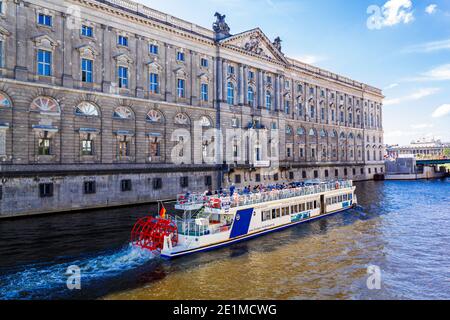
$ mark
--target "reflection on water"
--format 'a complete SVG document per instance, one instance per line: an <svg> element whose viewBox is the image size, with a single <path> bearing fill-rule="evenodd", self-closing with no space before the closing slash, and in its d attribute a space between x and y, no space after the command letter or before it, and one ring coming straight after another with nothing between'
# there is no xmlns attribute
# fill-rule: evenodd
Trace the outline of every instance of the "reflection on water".
<svg viewBox="0 0 450 320"><path fill-rule="evenodd" d="M136 218L157 208L143 207L109 210L99 212L0 222L0 298L21 297L25 299L36 298L89 298L124 299L380 299L450 299L450 211L448 204L450 197L450 180L437 181L395 182L366 182L357 184L359 202L365 209L350 211L216 251L170 261L139 256L139 259L121 259L121 254L129 255L122 247L127 243L130 229ZM63 266L74 261L81 261L81 267L89 265L88 277L82 278L83 290L74 293L57 286L35 282L22 289L20 279L30 276L30 269L47 274L52 271L59 276L47 277L47 281L61 281ZM382 269L382 290L367 290L367 268L370 264L378 266ZM105 257L112 257L121 264L122 272L111 272L101 261L108 261ZM106 250L116 250L115 253L100 253ZM36 260L42 263L30 267Z"/></svg>

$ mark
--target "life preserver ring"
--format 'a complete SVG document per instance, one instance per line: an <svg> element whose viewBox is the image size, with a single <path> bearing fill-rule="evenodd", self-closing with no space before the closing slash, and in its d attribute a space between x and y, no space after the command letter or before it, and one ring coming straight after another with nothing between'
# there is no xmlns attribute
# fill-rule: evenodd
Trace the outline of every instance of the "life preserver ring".
<svg viewBox="0 0 450 320"><path fill-rule="evenodd" d="M185 196L179 196L178 203L182 205L186 203L186 199Z"/></svg>
<svg viewBox="0 0 450 320"><path fill-rule="evenodd" d="M340 187L340 186L339 182L336 182L335 187L337 189L341 188Z"/></svg>
<svg viewBox="0 0 450 320"><path fill-rule="evenodd" d="M221 200L218 198L214 198L210 200L210 205L212 208L219 209L221 208Z"/></svg>

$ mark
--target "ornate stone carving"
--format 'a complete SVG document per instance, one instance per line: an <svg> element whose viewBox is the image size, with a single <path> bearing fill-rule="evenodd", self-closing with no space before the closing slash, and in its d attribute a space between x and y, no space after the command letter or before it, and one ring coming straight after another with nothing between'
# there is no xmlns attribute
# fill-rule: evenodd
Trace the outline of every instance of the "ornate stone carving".
<svg viewBox="0 0 450 320"><path fill-rule="evenodd" d="M222 15L216 11L215 16L217 20L213 25L213 28L214 32L219 33L226 35L230 35L230 28L226 22L225 21L226 15Z"/></svg>
<svg viewBox="0 0 450 320"><path fill-rule="evenodd" d="M252 34L250 37L250 41L245 44L245 50L255 54L260 55L263 53L263 49L260 46L261 42L261 38L260 36L256 34Z"/></svg>

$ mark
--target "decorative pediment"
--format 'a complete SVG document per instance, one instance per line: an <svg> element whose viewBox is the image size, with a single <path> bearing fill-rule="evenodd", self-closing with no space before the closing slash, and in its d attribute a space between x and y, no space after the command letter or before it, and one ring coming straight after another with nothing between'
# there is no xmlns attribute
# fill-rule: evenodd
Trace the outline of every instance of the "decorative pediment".
<svg viewBox="0 0 450 320"><path fill-rule="evenodd" d="M162 71L162 66L155 61L152 61L147 64L148 67L150 72L158 73Z"/></svg>
<svg viewBox="0 0 450 320"><path fill-rule="evenodd" d="M119 54L114 57L118 63L127 64L133 64L133 59L126 54L122 53L120 54Z"/></svg>
<svg viewBox="0 0 450 320"><path fill-rule="evenodd" d="M202 73L198 76L202 82L209 82L209 75L206 73Z"/></svg>
<svg viewBox="0 0 450 320"><path fill-rule="evenodd" d="M80 53L80 56L84 58L93 59L98 55L98 53L92 46L88 45L83 45L77 48Z"/></svg>
<svg viewBox="0 0 450 320"><path fill-rule="evenodd" d="M36 47L41 48L46 48L52 50L53 50L59 45L57 41L53 40L50 36L46 35L42 35L35 37L32 39L35 44Z"/></svg>
<svg viewBox="0 0 450 320"><path fill-rule="evenodd" d="M177 77L183 78L187 78L188 76L188 75L182 67L175 69L174 71Z"/></svg>
<svg viewBox="0 0 450 320"><path fill-rule="evenodd" d="M273 43L269 40L267 36L258 28L248 31L232 36L220 41L223 46L228 47L235 49L239 49L250 54L286 64L289 64L285 57L280 50L280 40L278 39Z"/></svg>

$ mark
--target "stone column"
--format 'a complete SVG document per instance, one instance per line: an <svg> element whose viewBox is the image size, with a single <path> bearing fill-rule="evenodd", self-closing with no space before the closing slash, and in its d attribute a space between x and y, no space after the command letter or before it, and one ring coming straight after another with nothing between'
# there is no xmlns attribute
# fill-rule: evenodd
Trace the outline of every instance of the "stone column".
<svg viewBox="0 0 450 320"><path fill-rule="evenodd" d="M222 101L223 97L223 93L222 88L223 90L222 81L223 83L222 64L222 60L221 58L217 58L215 62L215 68L216 88L216 97L217 103L221 104L219 103Z"/></svg>
<svg viewBox="0 0 450 320"><path fill-rule="evenodd" d="M248 82L248 73L249 71L247 66L244 66L243 75L243 103L244 105L248 105L248 96L247 92Z"/></svg>
<svg viewBox="0 0 450 320"><path fill-rule="evenodd" d="M191 59L190 69L191 85L191 105L197 106L199 103L199 87L198 70L200 69L198 56L195 52L191 51L190 59Z"/></svg>
<svg viewBox="0 0 450 320"><path fill-rule="evenodd" d="M173 102L173 94L174 90L173 87L175 83L175 80L173 80L172 59L174 58L170 55L172 54L171 46L167 44L166 43L165 54L165 76L166 74L165 81L165 100L168 102Z"/></svg>
<svg viewBox="0 0 450 320"><path fill-rule="evenodd" d="M221 84L223 93L222 102L227 102L228 92L227 88L228 84L227 69L227 63L224 59L222 62L222 80L223 80Z"/></svg>
<svg viewBox="0 0 450 320"><path fill-rule="evenodd" d="M144 88L148 85L144 83L145 79L144 75L143 73L149 71L144 67L143 56L143 51L145 50L143 46L145 40L144 38L140 36L136 36L136 97L140 98L144 98Z"/></svg>
<svg viewBox="0 0 450 320"><path fill-rule="evenodd" d="M62 32L63 44L62 53L63 51L63 86L69 88L73 87L72 63L72 29L67 26L68 20L73 18L65 14L62 14L61 18L62 20L63 28Z"/></svg>
<svg viewBox="0 0 450 320"><path fill-rule="evenodd" d="M27 47L27 28L27 10L23 1L17 1L16 10L16 31L17 29L16 38L16 58L15 75L15 79L21 81L27 81L28 77L27 60L28 56ZM33 49L33 51L32 56L36 55L35 54ZM12 3L9 4L12 5Z"/></svg>
<svg viewBox="0 0 450 320"><path fill-rule="evenodd" d="M263 72L262 70L258 70L258 86L257 84L258 108L260 108L261 109L265 107L264 98L264 77Z"/></svg>
<svg viewBox="0 0 450 320"><path fill-rule="evenodd" d="M112 62L111 64L112 59L111 54L112 56L111 47L111 28L105 25L100 26L103 30L103 51L102 55L103 61L103 82L102 87L104 93L110 93L111 89L112 75Z"/></svg>
<svg viewBox="0 0 450 320"><path fill-rule="evenodd" d="M238 104L241 106L243 106L244 102L244 69L243 65L239 65L239 74L238 83L239 91L238 95L239 99L238 100Z"/></svg>

